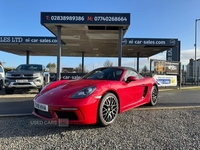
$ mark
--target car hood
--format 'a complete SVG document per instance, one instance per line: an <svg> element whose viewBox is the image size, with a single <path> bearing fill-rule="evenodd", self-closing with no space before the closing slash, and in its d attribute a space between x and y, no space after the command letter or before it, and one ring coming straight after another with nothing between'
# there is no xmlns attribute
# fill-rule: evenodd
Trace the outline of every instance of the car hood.
<svg viewBox="0 0 200 150"><path fill-rule="evenodd" d="M42 94L39 95L43 96L52 97L61 99L65 98L69 97L68 98L73 94L89 86L95 85L103 81L95 80L71 80L67 82L58 86L54 87L51 89L47 90L47 91L42 93Z"/></svg>

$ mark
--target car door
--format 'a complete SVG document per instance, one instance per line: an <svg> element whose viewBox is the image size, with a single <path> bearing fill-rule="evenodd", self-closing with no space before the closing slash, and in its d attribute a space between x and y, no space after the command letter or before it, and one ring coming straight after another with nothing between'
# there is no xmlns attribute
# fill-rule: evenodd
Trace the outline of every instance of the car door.
<svg viewBox="0 0 200 150"><path fill-rule="evenodd" d="M140 83L142 82L140 80L141 78L137 72L133 70L129 69L131 70L127 70L124 76L123 82L125 83L122 84L123 88L121 90L121 96L123 100L123 102L122 103L125 108L123 109L129 108L127 107L132 107L133 105L137 105L137 103L139 103L142 99L142 97L144 89L144 85ZM129 82L130 83L126 82L128 77L130 76L135 76L137 80Z"/></svg>

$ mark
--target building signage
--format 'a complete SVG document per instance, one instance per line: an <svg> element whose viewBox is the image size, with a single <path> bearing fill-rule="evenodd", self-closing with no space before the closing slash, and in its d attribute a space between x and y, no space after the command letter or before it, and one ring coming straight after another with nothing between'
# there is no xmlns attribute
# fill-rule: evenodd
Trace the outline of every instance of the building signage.
<svg viewBox="0 0 200 150"><path fill-rule="evenodd" d="M176 46L178 42L178 39L158 39L148 38L150 39L146 38L124 38L122 42L122 45L139 45L154 46Z"/></svg>
<svg viewBox="0 0 200 150"><path fill-rule="evenodd" d="M2 43L6 44L4 43L19 43L26 44L24 43L29 44L57 44L57 38L55 37L36 37L20 36L0 36L0 44Z"/></svg>
<svg viewBox="0 0 200 150"><path fill-rule="evenodd" d="M174 62L160 61L154 61L154 73L159 75L166 74L173 74L178 75L179 73L179 64L178 62Z"/></svg>
<svg viewBox="0 0 200 150"><path fill-rule="evenodd" d="M41 24L55 23L58 24L122 24L129 25L130 23L130 13L69 13L51 12L41 12Z"/></svg>
<svg viewBox="0 0 200 150"><path fill-rule="evenodd" d="M79 79L87 73L61 73L61 80L75 80ZM56 81L57 77L57 74L55 73L50 73L50 81Z"/></svg>
<svg viewBox="0 0 200 150"><path fill-rule="evenodd" d="M166 56L166 60L169 61L180 61L180 47L178 46L171 48L168 50L167 51Z"/></svg>
<svg viewBox="0 0 200 150"><path fill-rule="evenodd" d="M154 75L153 77L156 81L159 87L160 86L177 86L177 76L173 75Z"/></svg>

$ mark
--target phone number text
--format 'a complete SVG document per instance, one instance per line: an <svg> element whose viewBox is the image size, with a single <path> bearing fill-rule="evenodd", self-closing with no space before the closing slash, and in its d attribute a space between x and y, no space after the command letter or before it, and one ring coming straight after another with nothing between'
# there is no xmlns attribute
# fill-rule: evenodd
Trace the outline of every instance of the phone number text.
<svg viewBox="0 0 200 150"><path fill-rule="evenodd" d="M51 16L51 20L57 20L70 21L84 21L85 20L84 16Z"/></svg>
<svg viewBox="0 0 200 150"><path fill-rule="evenodd" d="M125 17L117 17L103 16L95 16L94 19L94 21L127 21L127 18Z"/></svg>
<svg viewBox="0 0 200 150"><path fill-rule="evenodd" d="M119 17L103 16L97 16L93 17L91 19L91 16L89 21L93 21L98 22L102 21L115 22L115 21L120 22L120 21L123 22L129 20L125 17ZM85 21L85 17L83 16L51 16L51 20L67 21Z"/></svg>

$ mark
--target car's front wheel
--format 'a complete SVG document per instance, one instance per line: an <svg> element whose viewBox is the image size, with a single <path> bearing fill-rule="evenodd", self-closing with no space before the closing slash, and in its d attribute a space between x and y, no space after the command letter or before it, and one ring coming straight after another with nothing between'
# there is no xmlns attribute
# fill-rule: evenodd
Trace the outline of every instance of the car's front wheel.
<svg viewBox="0 0 200 150"><path fill-rule="evenodd" d="M152 86L150 98L150 105L153 106L157 104L158 90L156 86L154 86L156 85Z"/></svg>
<svg viewBox="0 0 200 150"><path fill-rule="evenodd" d="M108 93L104 95L100 102L98 112L98 123L102 126L107 126L113 123L117 117L119 110L119 105L118 98L112 93Z"/></svg>

